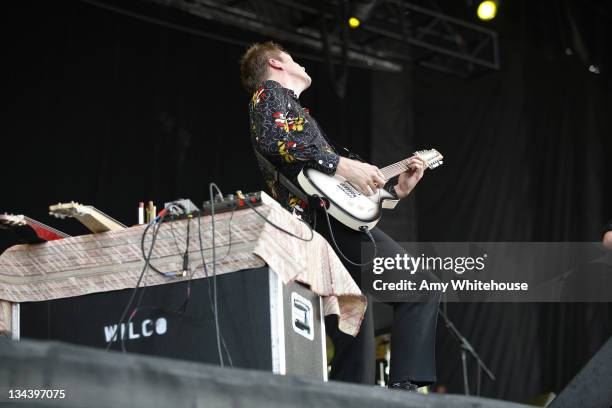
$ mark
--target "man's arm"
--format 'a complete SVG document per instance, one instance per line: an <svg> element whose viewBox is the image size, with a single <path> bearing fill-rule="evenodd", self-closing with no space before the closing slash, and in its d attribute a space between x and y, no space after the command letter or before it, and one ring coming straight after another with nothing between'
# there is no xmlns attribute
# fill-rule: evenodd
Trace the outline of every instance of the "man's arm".
<svg viewBox="0 0 612 408"><path fill-rule="evenodd" d="M254 109L256 132L255 146L265 156L279 156L287 163L291 163L297 160L302 161L307 161L310 167L328 174L335 174L340 158L331 148L306 142L313 139L304 130L303 118L297 118L287 117L287 110L283 103L282 96L277 94L272 90L265 89Z"/></svg>
<svg viewBox="0 0 612 408"><path fill-rule="evenodd" d="M370 195L385 184L384 176L377 167L361 162L348 159L342 157L338 166L336 173L343 176L353 184L357 184L365 195ZM424 172L427 167L425 161L416 155L407 161L408 170L400 175L398 179L398 183L392 187L397 198L401 199L408 196L423 176Z"/></svg>
<svg viewBox="0 0 612 408"><path fill-rule="evenodd" d="M398 179L398 184L394 188L398 197L400 199L405 197L410 194L413 189L423 176L424 172L427 167L426 162L418 156L416 156L409 159L407 163L408 167L408 170L400 175Z"/></svg>
<svg viewBox="0 0 612 408"><path fill-rule="evenodd" d="M378 168L369 164L342 157L337 154L324 142L324 146L320 146L315 143L306 143L305 140L313 140L311 136L304 133L304 124L299 121L304 119L286 117L282 96L276 94L269 90L264 90L264 95L260 96L259 101L255 107L255 125L257 129L256 146L261 153L268 156L281 156L288 164L296 160L308 161L309 166L330 175L339 174L358 187L366 195L372 195L377 188L382 188L385 182L382 174Z"/></svg>

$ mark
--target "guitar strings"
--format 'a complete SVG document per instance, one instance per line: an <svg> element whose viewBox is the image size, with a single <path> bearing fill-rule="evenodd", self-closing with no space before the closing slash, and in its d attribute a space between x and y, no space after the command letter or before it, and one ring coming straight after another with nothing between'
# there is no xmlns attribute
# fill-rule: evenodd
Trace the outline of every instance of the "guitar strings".
<svg viewBox="0 0 612 408"><path fill-rule="evenodd" d="M387 179L389 179L395 176L409 168L407 163L410 158L408 158L396 163L392 164L381 169L380 170ZM427 159L427 165L429 165L430 159ZM415 153L420 153L419 151Z"/></svg>
<svg viewBox="0 0 612 408"><path fill-rule="evenodd" d="M400 173L406 169L408 168L407 161L408 160L403 160L403 161L387 166L381 169L380 170L387 179L389 179Z"/></svg>
<svg viewBox="0 0 612 408"><path fill-rule="evenodd" d="M56 234L65 238L71 237L71 236L54 228L43 223L30 218L24 215L24 219L29 222L36 225L40 226L53 232Z"/></svg>

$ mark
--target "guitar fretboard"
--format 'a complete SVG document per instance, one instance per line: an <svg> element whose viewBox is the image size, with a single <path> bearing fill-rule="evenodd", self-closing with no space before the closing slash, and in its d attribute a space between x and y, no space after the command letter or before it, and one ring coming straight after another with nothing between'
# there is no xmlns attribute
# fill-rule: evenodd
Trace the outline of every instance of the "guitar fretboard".
<svg viewBox="0 0 612 408"><path fill-rule="evenodd" d="M380 169L384 176L386 180L388 180L408 170L409 168L408 163L411 158L408 158L395 163ZM442 164L442 156L435 150L425 150L416 152L415 155L417 154L426 161L428 168L434 168Z"/></svg>
<svg viewBox="0 0 612 408"><path fill-rule="evenodd" d="M408 170L408 159L406 159L380 169L384 176L386 180L388 180Z"/></svg>

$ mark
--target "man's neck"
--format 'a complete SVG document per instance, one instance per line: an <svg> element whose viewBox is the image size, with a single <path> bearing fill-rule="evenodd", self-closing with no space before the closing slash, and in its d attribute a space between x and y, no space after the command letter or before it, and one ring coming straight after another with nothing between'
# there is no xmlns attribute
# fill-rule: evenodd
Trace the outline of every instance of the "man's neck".
<svg viewBox="0 0 612 408"><path fill-rule="evenodd" d="M293 81L291 81L291 79L283 77L272 76L266 79L271 80L272 80L277 82L281 84L282 87L290 90L294 92L298 99L300 95L304 88L302 84L297 84Z"/></svg>

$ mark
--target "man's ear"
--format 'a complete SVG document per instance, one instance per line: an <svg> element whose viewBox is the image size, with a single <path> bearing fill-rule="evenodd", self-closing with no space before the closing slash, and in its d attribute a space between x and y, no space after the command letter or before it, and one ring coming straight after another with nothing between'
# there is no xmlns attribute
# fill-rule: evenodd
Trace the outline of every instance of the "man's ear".
<svg viewBox="0 0 612 408"><path fill-rule="evenodd" d="M272 58L269 58L268 60L268 64L272 69L279 70L283 70L282 63L280 60Z"/></svg>

